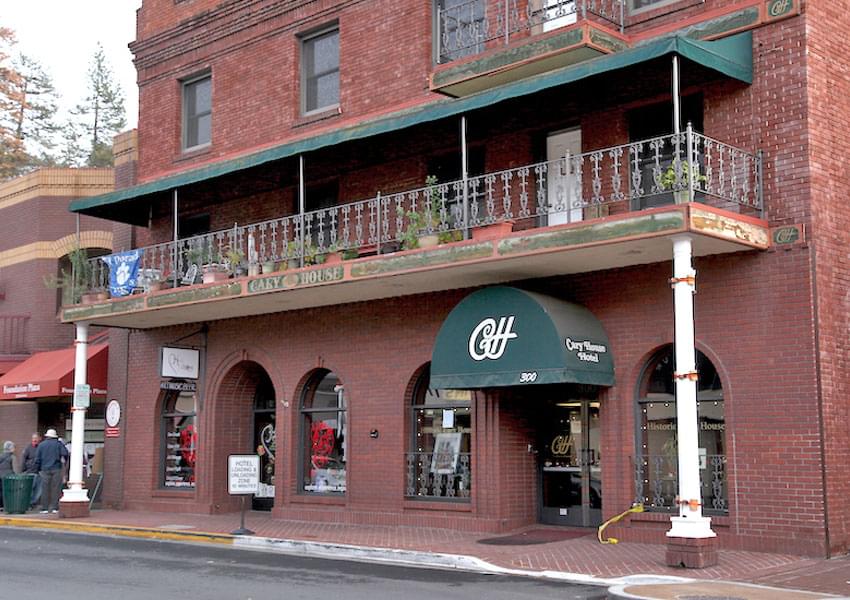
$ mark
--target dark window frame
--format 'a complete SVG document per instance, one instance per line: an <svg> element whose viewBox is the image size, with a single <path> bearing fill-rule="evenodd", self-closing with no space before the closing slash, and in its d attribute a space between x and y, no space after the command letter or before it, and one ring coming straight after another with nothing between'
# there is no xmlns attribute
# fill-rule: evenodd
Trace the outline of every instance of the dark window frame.
<svg viewBox="0 0 850 600"><path fill-rule="evenodd" d="M299 401L298 420L298 428L299 450L297 475L298 473L297 493L301 495L310 496L344 498L347 494L348 458L347 438L348 432L348 412L347 399L343 390L343 403L342 408L322 407L314 408L313 404L316 393L326 378L333 377L336 381L334 387L343 385L336 372L323 368L315 371L309 378L303 388ZM307 422L309 417L312 430L313 421L312 415L319 413L335 412L344 413L345 427L344 432L339 433L345 445L341 448L346 481L345 489L324 491L307 489L306 479L307 475L308 445L312 444L312 440L308 439L312 432L308 431Z"/></svg>
<svg viewBox="0 0 850 600"><path fill-rule="evenodd" d="M181 148L184 153L208 147L212 143L213 81L211 72L207 71L181 80L181 102L182 108L181 131ZM203 82L208 82L210 87L209 98L209 106L197 112L193 112L196 108L189 100L190 91ZM201 141L200 129L197 124L203 117L209 117L208 140ZM195 122L195 139L190 139L191 123Z"/></svg>
<svg viewBox="0 0 850 600"><path fill-rule="evenodd" d="M191 422L185 427L192 426L197 438L198 434L198 402L197 391L185 391L170 389L161 389L158 400L160 409L158 415L160 439L158 477L158 489L172 491L196 491L197 484L196 479L192 480L192 485L178 486L166 486L168 446L168 420L177 417L191 418ZM193 397L193 412L189 413L176 410L177 402L182 394ZM195 461L192 467L194 478L197 474L198 445L197 440L193 448Z"/></svg>
<svg viewBox="0 0 850 600"><path fill-rule="evenodd" d="M340 27L337 21L299 36L300 58L300 114L306 117L339 108L341 99L340 78L341 65L340 34ZM328 37L336 34L337 42L336 67L317 73L308 72L309 65L307 58L309 46L317 41ZM311 81L336 73L337 85L336 101L321 106L317 93L316 106L308 106L308 88Z"/></svg>

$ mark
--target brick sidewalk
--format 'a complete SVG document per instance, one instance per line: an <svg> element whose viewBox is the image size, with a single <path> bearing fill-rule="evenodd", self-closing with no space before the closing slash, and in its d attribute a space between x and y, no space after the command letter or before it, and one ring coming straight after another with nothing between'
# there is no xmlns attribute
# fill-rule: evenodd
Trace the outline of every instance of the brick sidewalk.
<svg viewBox="0 0 850 600"><path fill-rule="evenodd" d="M377 526L287 521L273 518L262 512L251 512L246 515L246 526L260 537L464 555L476 557L501 567L534 571L559 571L608 579L637 574L649 574L742 582L850 596L850 556L826 560L785 555L728 550L720 552L720 565L709 569L687 570L667 567L664 563L665 546L661 544L622 543L615 545L599 545L593 529L585 536L567 540L526 546L480 544L478 540L494 536L445 529ZM239 514L200 515L97 510L88 518L74 519L73 523L119 525L189 532L229 533L239 526ZM56 516L29 514L27 519L56 520ZM528 529L543 529L538 525Z"/></svg>

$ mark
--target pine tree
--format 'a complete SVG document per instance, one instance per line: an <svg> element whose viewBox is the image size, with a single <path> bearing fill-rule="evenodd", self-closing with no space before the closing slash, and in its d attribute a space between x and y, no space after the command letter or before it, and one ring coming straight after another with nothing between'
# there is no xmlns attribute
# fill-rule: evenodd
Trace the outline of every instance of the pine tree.
<svg viewBox="0 0 850 600"><path fill-rule="evenodd" d="M22 141L16 137L13 114L16 94L20 83L20 76L15 69L10 60L12 47L16 42L13 31L7 28L0 27L0 180L8 179L16 176L21 173L27 161Z"/></svg>
<svg viewBox="0 0 850 600"><path fill-rule="evenodd" d="M113 73L101 45L99 43L90 63L87 75L88 79L88 96L72 112L84 129L89 148L87 160L88 166L109 166L113 165L112 152L112 137L126 128L124 97L120 85L115 81ZM71 130L66 129L65 141L66 151L70 149L69 142L73 142L74 136Z"/></svg>
<svg viewBox="0 0 850 600"><path fill-rule="evenodd" d="M55 120L57 109L57 95L51 78L36 60L21 54L15 62L15 69L19 77L13 97L14 104L12 112L15 128L15 136L23 146L29 157L30 167L52 162L51 154L56 144L56 135L60 129Z"/></svg>

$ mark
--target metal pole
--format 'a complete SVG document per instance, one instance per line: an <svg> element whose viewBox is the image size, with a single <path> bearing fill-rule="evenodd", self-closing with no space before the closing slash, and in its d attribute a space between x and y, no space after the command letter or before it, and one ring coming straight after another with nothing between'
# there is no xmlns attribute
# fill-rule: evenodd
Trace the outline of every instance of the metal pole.
<svg viewBox="0 0 850 600"><path fill-rule="evenodd" d="M765 207L763 198L764 192L763 169L763 150L758 150L756 159L757 161L757 183L758 187L757 198L759 213L760 218L765 219Z"/></svg>
<svg viewBox="0 0 850 600"><path fill-rule="evenodd" d="M469 210L468 187L468 158L467 135L467 124L466 115L461 116L461 138L462 160L462 170L463 198L462 202L463 218L462 222L463 226L463 239L469 239L469 231L468 218Z"/></svg>
<svg viewBox="0 0 850 600"><path fill-rule="evenodd" d="M508 45L510 41L509 39L510 35L509 30L509 4L510 0L503 0L504 4L504 39L505 45ZM471 19L469 20L474 21L474 12L475 8L474 5L470 8L472 14L470 15Z"/></svg>
<svg viewBox="0 0 850 600"><path fill-rule="evenodd" d="M300 228L300 266L304 267L305 241L305 198L304 175L304 159L303 155L299 155L299 202Z"/></svg>
<svg viewBox="0 0 850 600"><path fill-rule="evenodd" d="M667 533L667 537L694 538L708 538L717 536L710 526L711 519L703 516L700 482L700 470L697 405L697 381L693 301L696 273L692 266L692 246L690 236L675 236L673 240L673 277L671 281L674 293L674 312L675 330L674 334L675 364L674 378L677 422L678 480L678 516L671 517L671 528Z"/></svg>
<svg viewBox="0 0 850 600"><path fill-rule="evenodd" d="M381 253L382 229L381 231L382 224L381 215L381 194L378 190L376 198L376 212L377 210L376 219L376 252L379 256Z"/></svg>
<svg viewBox="0 0 850 600"><path fill-rule="evenodd" d="M681 105L679 73L679 66L678 55L673 55L673 65L672 82L673 88L672 92L673 96L673 130L676 135L680 134L681 130Z"/></svg>
<svg viewBox="0 0 850 600"><path fill-rule="evenodd" d="M179 242L178 219L178 192L176 187L173 191L173 237L174 247L172 257L173 287L177 287L179 283L179 279L178 275L179 271L179 262L178 258Z"/></svg>
<svg viewBox="0 0 850 600"><path fill-rule="evenodd" d="M89 500L87 491L83 486L83 459L85 424L85 408L72 407L72 420L70 468L67 488L63 490L61 502L85 502L87 508ZM87 372L88 337L88 322L77 322L76 326L74 383L75 393L79 386L86 384Z"/></svg>
<svg viewBox="0 0 850 600"><path fill-rule="evenodd" d="M686 158L687 172L685 175L688 186L688 202L694 202L694 179L698 173L698 165L696 159L694 148L694 141L692 123L689 121L686 128L686 146L687 160Z"/></svg>

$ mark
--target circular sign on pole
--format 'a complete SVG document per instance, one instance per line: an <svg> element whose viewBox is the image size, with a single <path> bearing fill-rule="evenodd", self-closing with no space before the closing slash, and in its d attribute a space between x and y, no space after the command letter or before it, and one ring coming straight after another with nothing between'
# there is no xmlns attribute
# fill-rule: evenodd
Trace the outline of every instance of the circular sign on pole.
<svg viewBox="0 0 850 600"><path fill-rule="evenodd" d="M106 424L110 427L116 427L120 421L121 411L120 404L117 400L113 399L107 405L105 413Z"/></svg>

